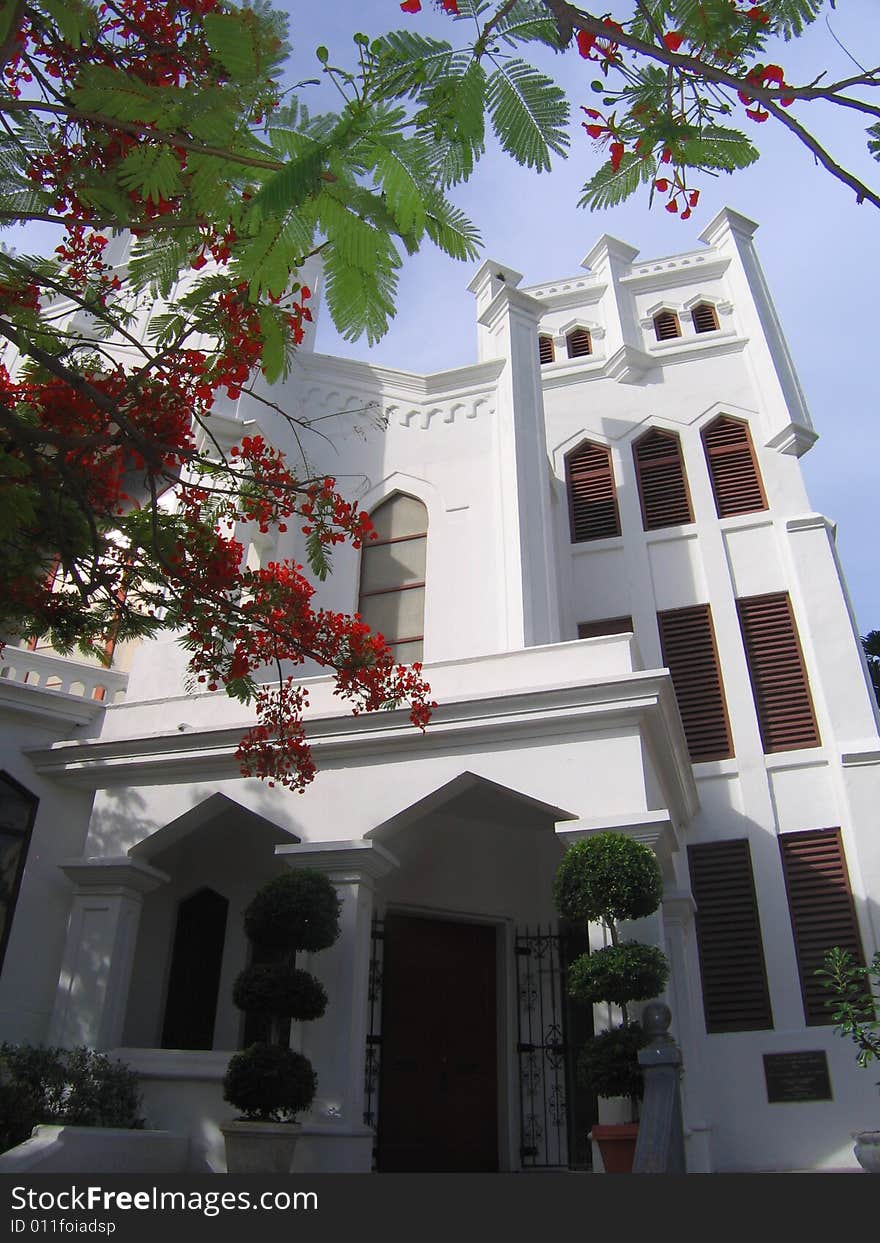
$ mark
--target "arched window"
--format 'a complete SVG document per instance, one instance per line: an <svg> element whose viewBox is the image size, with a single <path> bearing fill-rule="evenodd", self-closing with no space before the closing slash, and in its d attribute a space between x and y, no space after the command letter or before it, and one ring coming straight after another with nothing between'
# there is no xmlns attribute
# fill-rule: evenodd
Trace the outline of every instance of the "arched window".
<svg viewBox="0 0 880 1243"><path fill-rule="evenodd" d="M7 774L0 772L0 968L6 950L38 802L37 798Z"/></svg>
<svg viewBox="0 0 880 1243"><path fill-rule="evenodd" d="M673 433L653 429L636 441L633 448L644 530L649 530L693 522L693 517L679 438Z"/></svg>
<svg viewBox="0 0 880 1243"><path fill-rule="evenodd" d="M553 337L546 334L541 334L538 339L539 349L539 357L541 365L552 363L555 359L555 351Z"/></svg>
<svg viewBox="0 0 880 1243"><path fill-rule="evenodd" d="M709 303L701 302L692 308L691 315L694 328L697 333L704 333L718 330L719 326L716 309Z"/></svg>
<svg viewBox="0 0 880 1243"><path fill-rule="evenodd" d="M722 517L768 508L747 423L722 415L703 428L702 437L718 515Z"/></svg>
<svg viewBox="0 0 880 1243"><path fill-rule="evenodd" d="M571 358L592 355L592 342L590 333L586 328L578 327L567 334L566 342L568 357Z"/></svg>
<svg viewBox="0 0 880 1243"><path fill-rule="evenodd" d="M656 339L662 341L680 337L681 331L678 315L670 310L662 310L653 317L653 322Z"/></svg>
<svg viewBox="0 0 880 1243"><path fill-rule="evenodd" d="M411 496L396 494L377 507L370 516L379 537L364 544L361 565L359 612L372 631L381 633L399 663L409 664L423 659L427 511L423 504Z"/></svg>
<svg viewBox="0 0 880 1243"><path fill-rule="evenodd" d="M610 449L605 446L585 441L565 458L566 483L569 507L571 542L581 542L621 535Z"/></svg>
<svg viewBox="0 0 880 1243"><path fill-rule="evenodd" d="M179 904L172 954L161 1044L163 1048L212 1050L229 900L209 888L203 888Z"/></svg>

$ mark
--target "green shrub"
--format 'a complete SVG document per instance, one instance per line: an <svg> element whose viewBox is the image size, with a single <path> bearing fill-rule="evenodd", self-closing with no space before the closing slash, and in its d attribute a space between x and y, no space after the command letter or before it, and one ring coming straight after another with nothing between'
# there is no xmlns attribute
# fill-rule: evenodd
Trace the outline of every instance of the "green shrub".
<svg viewBox="0 0 880 1243"><path fill-rule="evenodd" d="M642 1100L643 1091L643 1075L638 1062L638 1051L645 1045L645 1036L640 1024L634 1021L627 1026L602 1031L586 1042L579 1055L577 1067L578 1078L581 1085L603 1097L626 1097L634 1101Z"/></svg>
<svg viewBox="0 0 880 1243"><path fill-rule="evenodd" d="M241 1111L244 1118L250 1120L293 1121L297 1113L308 1109L315 1095L317 1079L308 1059L293 1050L276 1045L257 1043L231 1057L223 1083L224 1099Z"/></svg>
<svg viewBox="0 0 880 1243"><path fill-rule="evenodd" d="M36 1123L140 1129L143 1125L139 1112L141 1104L136 1073L123 1063L84 1047L68 1050L57 1048L4 1043L0 1048L0 1143L10 1147L27 1139Z"/></svg>
<svg viewBox="0 0 880 1243"><path fill-rule="evenodd" d="M267 950L316 952L332 945L339 935L339 902L334 887L325 874L308 868L289 872L274 879L261 888L245 911L245 931L253 943Z"/></svg>
<svg viewBox="0 0 880 1243"><path fill-rule="evenodd" d="M304 1021L317 1019L324 1014L327 1003L326 991L318 980L308 972L292 967L286 963L251 964L238 975L233 987L233 1002L240 1010L262 1014L271 1014Z"/></svg>
<svg viewBox="0 0 880 1243"><path fill-rule="evenodd" d="M649 848L620 833L606 832L577 841L569 847L557 872L554 885L555 906L563 917L577 923L600 921L610 925L617 921L642 918L656 911L662 896L662 879L656 858Z"/></svg>
<svg viewBox="0 0 880 1243"><path fill-rule="evenodd" d="M662 951L654 946L631 941L605 947L591 954L583 954L570 965L568 977L569 994L577 1000L592 1003L606 1001L623 1006L629 1001L646 1000L657 996L665 987L669 974L668 963Z"/></svg>

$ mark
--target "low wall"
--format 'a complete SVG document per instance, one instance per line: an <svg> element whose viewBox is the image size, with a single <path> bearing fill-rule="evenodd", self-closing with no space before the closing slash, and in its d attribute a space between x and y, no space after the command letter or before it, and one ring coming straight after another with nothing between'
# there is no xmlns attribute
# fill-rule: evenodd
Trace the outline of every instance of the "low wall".
<svg viewBox="0 0 880 1243"><path fill-rule="evenodd" d="M33 1173L179 1173L187 1169L189 1143L188 1138L165 1131L45 1125L35 1126L31 1139L0 1155L0 1174Z"/></svg>

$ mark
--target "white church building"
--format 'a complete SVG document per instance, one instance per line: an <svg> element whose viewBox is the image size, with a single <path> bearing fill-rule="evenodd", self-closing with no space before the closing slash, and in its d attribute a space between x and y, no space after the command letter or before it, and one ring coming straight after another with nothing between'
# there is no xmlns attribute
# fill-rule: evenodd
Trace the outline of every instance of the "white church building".
<svg viewBox="0 0 880 1243"><path fill-rule="evenodd" d="M248 715L221 694L184 692L185 655L170 637L128 649L110 671L37 649L7 648L0 678L0 840L2 844L0 1039L111 1050L140 1073L147 1124L189 1137L189 1169L223 1171L221 1076L246 1033L230 987L250 955L240 915L260 884L293 866L325 870L341 896L341 939L308 963L330 994L326 1016L293 1031L292 1042L314 1062L319 1088L293 1167L303 1171L589 1169L588 1128L599 1115L572 1073L579 1039L609 1021L568 1004L561 976L578 932L556 926L550 884L566 843L599 830L621 830L656 850L666 887L660 912L633 929L667 951L672 1029L684 1057L682 1091L689 1171L855 1169L851 1133L880 1127L880 1098L849 1043L835 1037L814 972L830 944L846 945L867 962L880 946L880 744L875 706L835 548L834 522L811 509L798 460L817 440L753 245L754 223L726 209L707 226L695 251L650 261L609 235L597 241L575 276L525 288L517 271L486 261L473 278L478 348L474 364L428 375L316 354L310 337L274 400L306 418L334 415L331 449L314 440L313 461L372 514L380 539L362 553L344 548L318 598L329 608L362 613L406 662L421 658L438 707L424 736L402 710L352 717L324 676L310 678L309 734L319 774L303 796L241 778L234 754ZM229 446L256 428L292 452L290 429L245 395L215 422ZM295 533L252 538L251 557L302 555Z"/></svg>

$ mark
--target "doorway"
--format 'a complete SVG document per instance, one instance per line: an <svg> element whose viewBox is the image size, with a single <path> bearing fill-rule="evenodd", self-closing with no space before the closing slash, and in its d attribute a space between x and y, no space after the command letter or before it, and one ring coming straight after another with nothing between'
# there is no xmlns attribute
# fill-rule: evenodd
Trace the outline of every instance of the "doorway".
<svg viewBox="0 0 880 1243"><path fill-rule="evenodd" d="M380 1172L493 1172L498 1170L498 1070L496 930L494 926L390 913L385 922L381 1073L377 1164Z"/></svg>

